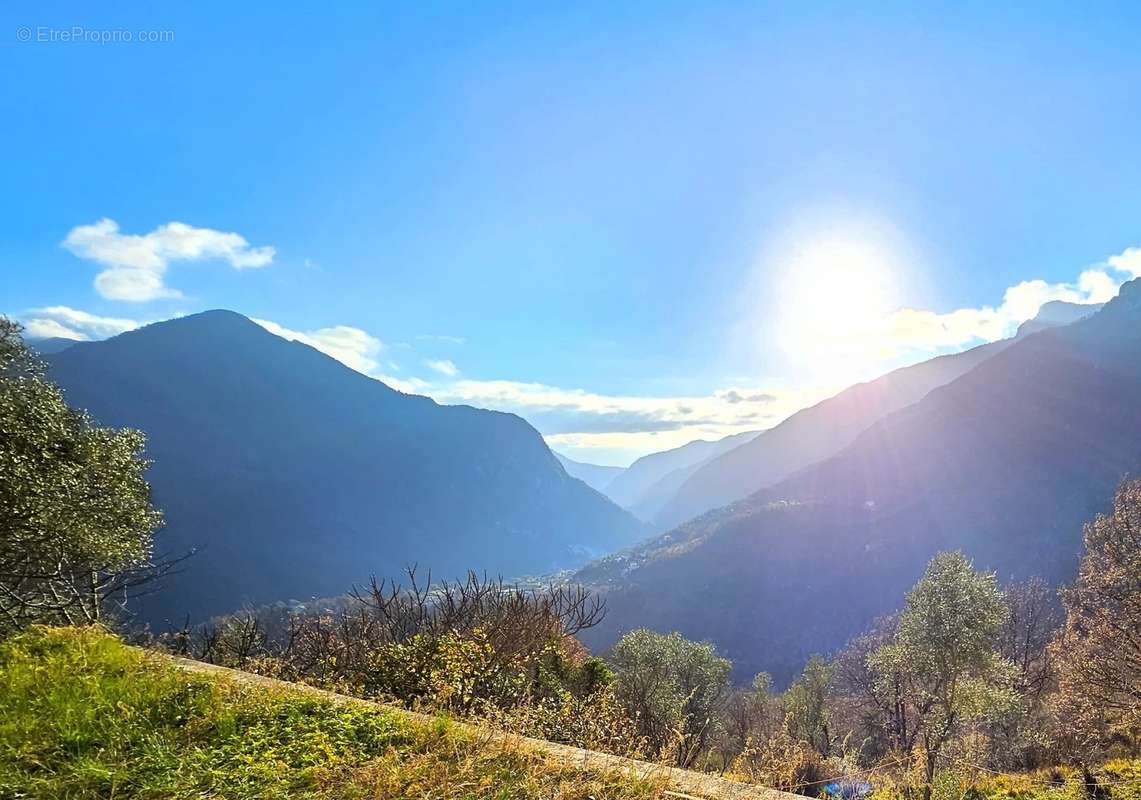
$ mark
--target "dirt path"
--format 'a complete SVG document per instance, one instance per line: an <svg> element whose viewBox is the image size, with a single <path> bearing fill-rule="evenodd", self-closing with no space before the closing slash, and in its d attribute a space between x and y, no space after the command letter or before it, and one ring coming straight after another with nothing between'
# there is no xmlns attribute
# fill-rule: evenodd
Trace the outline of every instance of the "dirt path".
<svg viewBox="0 0 1141 800"><path fill-rule="evenodd" d="M637 760L516 735L457 721L452 724L498 743L527 746L565 765L600 772L612 771L636 775L643 778L664 778L668 789L664 792L668 797L698 800L804 800L803 796L729 780L716 776ZM358 704L396 712L422 723L432 723L432 717L382 703L360 699L300 684L291 683L228 668L176 657L162 656L170 659L180 668L189 672L219 675L244 684L316 694L339 704Z"/></svg>

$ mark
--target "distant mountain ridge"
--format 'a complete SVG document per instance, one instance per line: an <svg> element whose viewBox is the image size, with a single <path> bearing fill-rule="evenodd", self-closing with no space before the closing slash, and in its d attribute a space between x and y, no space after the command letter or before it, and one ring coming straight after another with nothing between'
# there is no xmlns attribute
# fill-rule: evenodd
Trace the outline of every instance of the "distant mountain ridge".
<svg viewBox="0 0 1141 800"><path fill-rule="evenodd" d="M653 520L663 505L692 473L710 460L747 442L759 434L755 430L723 437L717 440L695 440L679 447L641 457L612 481L605 489L607 495L620 505L630 510L642 519Z"/></svg>
<svg viewBox="0 0 1141 800"><path fill-rule="evenodd" d="M588 643L601 648L628 628L644 626L710 640L734 660L741 680L764 669L786 682L812 653L832 652L879 615L896 608L929 559L938 550L962 549L983 569L996 570L1002 578L1039 575L1056 584L1072 577L1080 551L1082 523L1108 508L1120 479L1141 472L1141 278L1124 284L1118 297L1087 319L1020 337L914 404L884 416L840 452L738 502L710 512L652 540L583 568L573 579L605 589L609 612L601 627L588 633Z"/></svg>
<svg viewBox="0 0 1141 800"><path fill-rule="evenodd" d="M875 422L889 414L913 404L934 389L949 383L1002 351L1026 334L1075 321L1100 309L1100 305L1081 305L1057 301L1045 304L1033 321L1025 323L1014 338L981 345L959 353L942 356L894 371L876 379L849 387L835 396L796 413L773 428L708 461L684 479L651 519L659 529L670 528L709 510L742 499L753 492L777 482L811 464L834 455Z"/></svg>
<svg viewBox="0 0 1141 800"><path fill-rule="evenodd" d="M605 494L605 490L615 477L623 472L625 468L614 466L600 465L576 461L556 452L554 454L569 475L582 481L595 490Z"/></svg>
<svg viewBox="0 0 1141 800"><path fill-rule="evenodd" d="M78 343L78 340L63 338L65 337L46 337L44 338L27 338L27 343L31 348L41 355L51 355L62 351Z"/></svg>
<svg viewBox="0 0 1141 800"><path fill-rule="evenodd" d="M394 574L413 561L440 577L474 569L512 576L564 568L633 542L644 531L638 520L583 483L568 476L535 430L518 416L463 406L441 406L429 398L404 394L357 372L303 344L279 338L237 313L213 311L151 325L104 341L77 343L49 357L52 375L74 405L88 409L101 424L136 427L148 434L147 456L155 461L147 476L168 523L157 539L157 550L175 553L202 547L163 591L145 599L146 620L201 618L251 604L338 594L372 574Z"/></svg>
<svg viewBox="0 0 1141 800"><path fill-rule="evenodd" d="M1050 328L1062 325L1067 325L1089 316L1104 307L1104 303L1092 304L1080 304L1063 301L1051 301L1042 305L1034 318L1022 323L1017 330L1016 338Z"/></svg>

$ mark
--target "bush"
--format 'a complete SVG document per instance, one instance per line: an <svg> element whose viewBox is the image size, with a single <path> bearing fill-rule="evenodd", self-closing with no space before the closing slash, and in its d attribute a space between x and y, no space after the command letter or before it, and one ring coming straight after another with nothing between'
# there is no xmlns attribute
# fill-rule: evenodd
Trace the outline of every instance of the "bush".
<svg viewBox="0 0 1141 800"><path fill-rule="evenodd" d="M319 609L275 607L244 612L163 637L158 643L173 652L290 681L300 681L357 696L399 702L408 706L490 719L520 732L582 746L607 743L607 750L625 755L639 750L639 740L613 698L613 672L599 659L590 657L573 636L602 617L602 603L581 588L524 589L470 574L465 581L419 584L414 570L409 570L409 587L373 581L367 590L355 590L350 596L318 604Z"/></svg>
<svg viewBox="0 0 1141 800"><path fill-rule="evenodd" d="M642 629L627 633L612 649L611 658L617 673L615 689L619 701L654 755L683 766L692 764L716 738L729 688L730 661L716 655L711 645L687 640L676 633L665 635Z"/></svg>

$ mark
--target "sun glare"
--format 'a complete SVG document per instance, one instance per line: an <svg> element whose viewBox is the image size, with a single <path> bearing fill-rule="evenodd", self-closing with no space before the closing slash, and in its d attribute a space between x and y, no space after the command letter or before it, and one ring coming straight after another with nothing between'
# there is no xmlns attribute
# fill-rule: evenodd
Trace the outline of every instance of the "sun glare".
<svg viewBox="0 0 1141 800"><path fill-rule="evenodd" d="M832 241L815 244L800 250L787 266L779 287L780 336L784 350L808 369L857 373L870 368L884 356L882 333L894 305L893 275L888 255L875 247L858 241Z"/></svg>

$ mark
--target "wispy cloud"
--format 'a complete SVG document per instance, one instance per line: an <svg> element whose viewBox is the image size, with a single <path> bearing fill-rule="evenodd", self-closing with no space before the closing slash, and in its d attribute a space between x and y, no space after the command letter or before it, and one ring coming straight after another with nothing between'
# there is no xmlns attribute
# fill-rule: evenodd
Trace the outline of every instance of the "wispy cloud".
<svg viewBox="0 0 1141 800"><path fill-rule="evenodd" d="M753 403L766 404L774 402L778 399L776 395L765 392L758 392L747 394L743 394L735 389L731 389L719 393L720 397L730 404L747 403Z"/></svg>
<svg viewBox="0 0 1141 800"><path fill-rule="evenodd" d="M516 413L528 420L551 441L578 448L596 447L613 448L620 442L620 449L643 452L684 443L696 438L716 438L733 433L769 427L806 404L821 398L829 390L795 390L747 387L734 387L699 396L641 396L611 395L542 384L503 380L466 380L431 385L421 390L441 402L462 403Z"/></svg>
<svg viewBox="0 0 1141 800"><path fill-rule="evenodd" d="M1113 264L1128 264L1123 254L1106 261L1106 268L1093 268L1083 271L1073 283L1049 283L1040 279L1024 281L1005 290L1002 302L996 306L958 309L944 313L908 308L897 311L889 318L887 332L891 343L903 349L927 350L960 347L974 343L994 341L1012 335L1021 323L1033 318L1044 303L1058 300L1078 304L1103 303L1113 298L1124 281L1141 273L1141 268L1134 272Z"/></svg>
<svg viewBox="0 0 1141 800"><path fill-rule="evenodd" d="M1135 278L1141 276L1141 247L1132 247L1127 249L1120 254L1110 257L1107 261L1107 265L1113 269L1130 275Z"/></svg>
<svg viewBox="0 0 1141 800"><path fill-rule="evenodd" d="M420 334L415 337L417 341L432 342L444 344L460 346L466 344L466 338L457 336L430 334Z"/></svg>
<svg viewBox="0 0 1141 800"><path fill-rule="evenodd" d="M384 347L382 341L359 328L341 325L328 327L307 331L300 331L287 328L275 322L262 319L252 320L270 332L283 338L304 343L336 359L351 368L367 375L374 375L379 367L378 358Z"/></svg>
<svg viewBox="0 0 1141 800"><path fill-rule="evenodd" d="M1008 337L1014 334L1021 323L1033 318L1044 303L1058 301L1084 304L1103 303L1114 297L1124 281L1141 275L1141 248L1131 248L1083 270L1071 282L1051 282L1041 279L1025 280L1005 289L1000 302L940 312L928 309L907 307L862 320L860 325L851 327L805 326L793 347L809 361L817 361L831 368L845 363L846 359L866 362L869 354L876 354L885 369L922 358Z"/></svg>
<svg viewBox="0 0 1141 800"><path fill-rule="evenodd" d="M28 336L35 338L51 338L55 337L82 341L104 339L137 328L142 324L138 320L100 316L65 306L53 306L41 308L32 309L18 316Z"/></svg>
<svg viewBox="0 0 1141 800"><path fill-rule="evenodd" d="M104 218L92 224L78 226L72 229L62 243L65 248L80 258L94 261L108 268L96 275L95 288L104 298L136 302L141 302L181 296L179 292L165 285L164 276L168 265L174 261L223 260L236 269L263 267L271 263L276 253L272 246L253 247L239 234L192 226L179 222L170 222L142 235L124 234L114 220Z"/></svg>
<svg viewBox="0 0 1141 800"><path fill-rule="evenodd" d="M455 364L450 359L426 359L423 364L431 370L446 377L455 377L459 375L459 370Z"/></svg>

